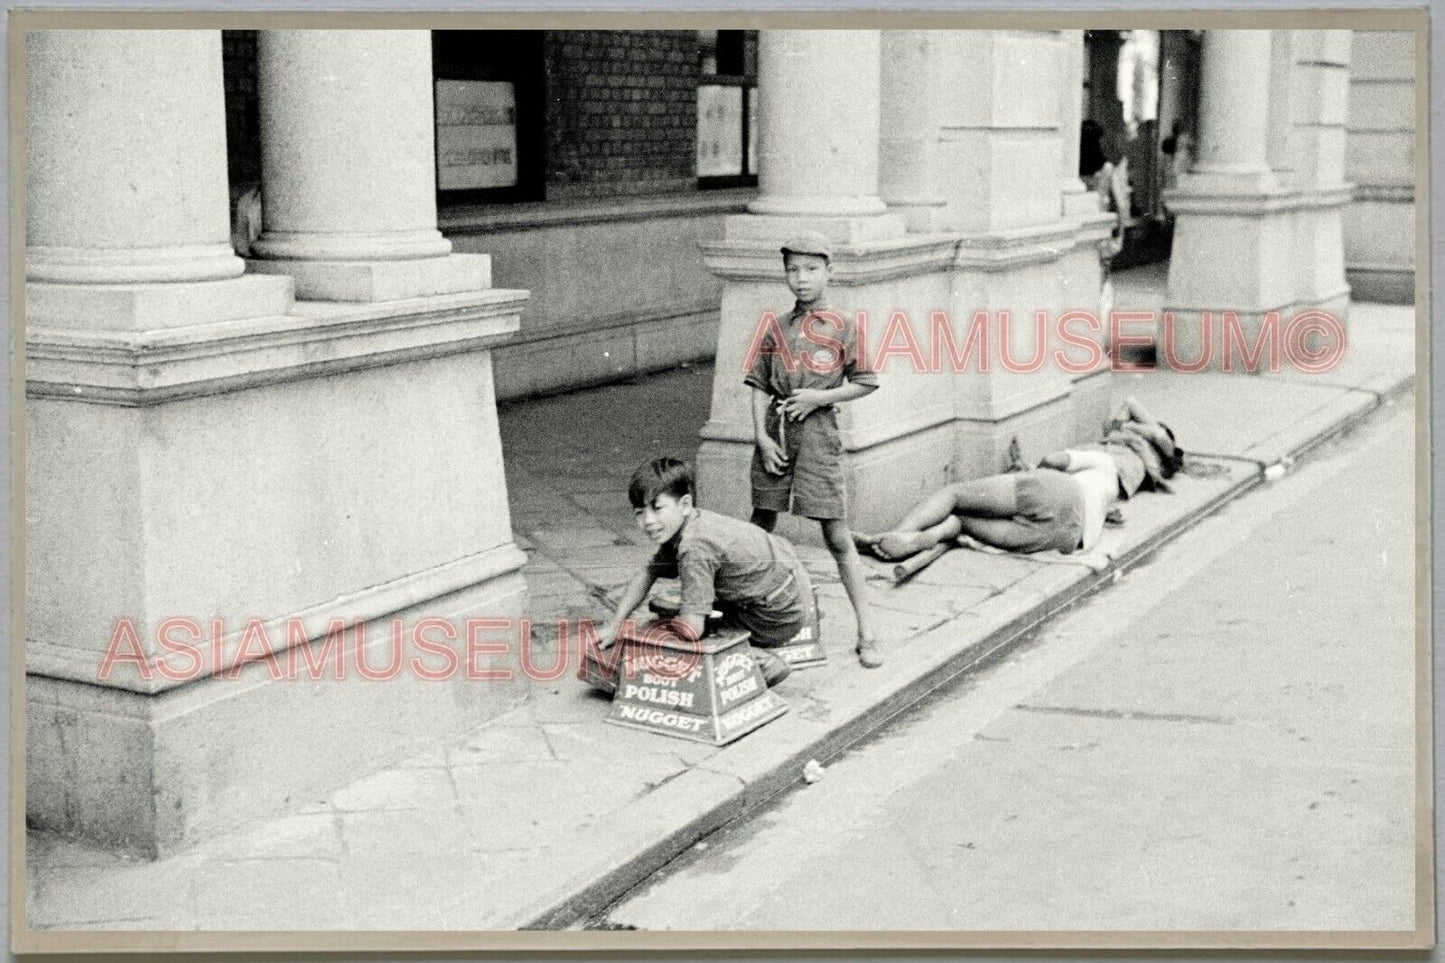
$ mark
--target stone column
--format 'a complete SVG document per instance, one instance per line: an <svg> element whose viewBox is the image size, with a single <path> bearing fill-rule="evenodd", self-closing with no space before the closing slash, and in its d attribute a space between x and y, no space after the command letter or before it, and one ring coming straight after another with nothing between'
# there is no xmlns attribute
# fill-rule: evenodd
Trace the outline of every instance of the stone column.
<svg viewBox="0 0 1445 963"><path fill-rule="evenodd" d="M399 30L357 31L284 30L260 32L258 62L263 168L263 232L253 246L253 271L291 275L301 298L371 302L489 287L489 262L485 255L450 255L451 245L437 229L430 31Z"/></svg>
<svg viewBox="0 0 1445 963"><path fill-rule="evenodd" d="M758 151L760 196L748 206L752 214L843 217L882 214L886 207L878 195L878 165L881 37L878 31L840 30L769 30L760 32L758 49L759 107Z"/></svg>
<svg viewBox="0 0 1445 963"><path fill-rule="evenodd" d="M25 288L27 821L43 829L147 855L166 854L245 820L276 815L379 766L425 750L517 703L521 676L469 678L462 620L483 615L515 620L526 612L522 554L512 541L492 384L490 345L517 329L524 291L489 290L475 260L448 278L470 277L471 288L384 304L294 303L292 277L249 274L229 249L220 31L34 31L26 35L27 277ZM408 641L423 618L432 640L452 647L459 672L427 678L403 663L387 684L348 684L362 669L392 665L391 622ZM422 233L418 205L382 200L377 214L358 190L348 236ZM272 214L329 209L337 194L306 174L273 189ZM377 271L392 291L426 291L453 257L413 257L375 263L415 266L421 281ZM431 105L411 99L389 125L399 131L426 130ZM481 669L510 667L518 640L487 638ZM432 191L432 172L411 166L405 176L424 178L406 197ZM372 175L339 155L329 161L361 183ZM283 222L311 230L323 221ZM402 190L379 172L375 183Z"/></svg>
<svg viewBox="0 0 1445 963"><path fill-rule="evenodd" d="M1083 253L1066 257L1061 308L1095 309L1100 316L1100 329L1089 338L1101 347L1100 359L1093 370L1071 373L1075 439L1083 441L1093 440L1100 425L1107 416L1110 402L1110 373L1107 355L1109 343L1107 310L1102 287L1102 265L1098 258L1097 242L1092 246L1086 241L1082 246ZM1065 219L1079 219L1086 229L1103 221L1099 196L1082 181L1078 173L1081 149L1083 82L1085 55L1085 32L1081 30L1060 30L1057 38L1062 51L1060 87L1061 210Z"/></svg>
<svg viewBox="0 0 1445 963"><path fill-rule="evenodd" d="M1280 185L1270 164L1274 37L1270 30L1220 30L1204 34L1198 161L1176 190L1166 193L1166 200L1176 217L1165 306L1158 333L1160 363L1219 368L1225 364L1225 323L1237 323L1248 347L1253 349L1273 313L1285 315L1296 300L1295 227L1298 196ZM1238 348L1232 351L1231 370L1245 366Z"/></svg>
<svg viewBox="0 0 1445 963"><path fill-rule="evenodd" d="M875 320L870 336L876 339L891 311L911 311L925 319L938 297L920 295L912 278L948 259L947 238L909 239L902 216L889 211L879 196L881 72L879 31L838 30L762 31L759 40L759 195L746 214L726 218L723 241L702 245L709 269L724 279L711 413L698 457L699 496L704 506L746 518L749 513L748 467L753 448L750 389L743 385L743 359L765 313L786 314L794 300L785 283L780 245L801 230L819 230L835 242L830 302L841 310L869 312ZM895 498L882 494L897 481L907 457L920 466L912 479L942 478L948 456L925 433L951 420L946 399L928 397L916 375L894 377L888 387L842 408L840 423L850 466L854 504L866 513L858 524L873 523ZM780 530L790 537L818 542L818 525L787 520Z"/></svg>
<svg viewBox="0 0 1445 963"><path fill-rule="evenodd" d="M1348 309L1349 293L1344 264L1343 214L1353 195L1353 185L1347 184L1344 175L1345 129L1349 83L1351 32L1343 30L1302 30L1293 32L1291 109L1287 126L1291 135L1293 182L1300 195L1295 231L1296 301L1300 306L1319 307L1343 319Z"/></svg>
<svg viewBox="0 0 1445 963"><path fill-rule="evenodd" d="M1097 245L1107 234L1113 218L1097 210L1062 216L1067 157L1077 156L1078 129L1065 130L1065 97L1078 97L1083 50L1075 62L1073 46L1082 39L1073 31L951 31L941 86L953 94L944 100L942 137L949 176L945 224L963 236L951 281L950 307L961 329L981 310L998 319L1009 313L1010 358L1025 364L1036 355L1036 311L1046 313L1044 362L1033 371L1004 371L997 325L992 333L990 370L966 372L957 382L954 399L957 422L954 469L961 478L985 475L1002 469L1011 440L1017 435L1026 454L1036 458L1054 447L1095 438L1108 402L1108 371L1101 366L1080 378L1054 364L1053 324L1069 308L1098 313L1101 282Z"/></svg>
<svg viewBox="0 0 1445 963"><path fill-rule="evenodd" d="M920 232L935 229L944 203L943 169L939 163L938 70L942 38L939 31L915 30L883 31L882 43L879 168L881 197L890 209L903 216L910 231Z"/></svg>
<svg viewBox="0 0 1445 963"><path fill-rule="evenodd" d="M282 279L243 278L244 264L230 249L220 37L216 31L30 31L26 36L26 187L26 324L63 328L113 329L162 328L281 312L290 304L290 285Z"/></svg>
<svg viewBox="0 0 1445 963"><path fill-rule="evenodd" d="M1084 30L1064 30L1059 32L1059 41L1062 53L1061 62L1060 109L1062 208L1065 217L1097 213L1098 203L1078 175L1081 145L1080 136L1082 117L1084 51Z"/></svg>
<svg viewBox="0 0 1445 963"><path fill-rule="evenodd" d="M1296 182L1296 156L1297 146L1294 134L1294 92L1296 84L1295 55L1295 43L1297 31L1277 30L1272 32L1267 155L1267 162L1274 173L1277 183L1291 188Z"/></svg>
<svg viewBox="0 0 1445 963"><path fill-rule="evenodd" d="M47 109L27 115L27 278L42 282L94 283L220 280L240 276L245 268L229 244L221 68L218 36L212 31L161 32L97 31L35 31L26 35L27 100ZM189 98L159 97L158 93L175 86L194 91Z"/></svg>
<svg viewBox="0 0 1445 963"><path fill-rule="evenodd" d="M1108 232L1107 216L1061 217L1061 90L1058 31L908 31L884 38L881 74L875 71L878 36L869 32L763 33L759 83L762 100L762 195L747 214L729 220L724 241L703 245L709 268L725 279L712 408L699 455L700 497L704 505L747 517L748 467L753 448L749 390L742 383L744 354L766 312L781 314L791 306L777 245L798 228L820 229L836 239L832 303L867 316L869 357L887 354L878 391L843 408L841 423L854 526L870 530L895 523L912 501L949 480L999 470L1015 433L1031 455L1077 439L1078 407L1073 383L1048 358L1047 369L1027 374L999 374L997 329L989 329L987 373L981 373L978 346L959 372L949 354L963 348L975 312L1009 309L1017 319L1010 353L1019 360L1031 356L1034 311L1097 305L1100 278L1094 244ZM792 518L782 530L791 537L817 542L818 526ZM897 211L872 214L879 191L888 202L896 200L915 231L906 234ZM1094 379L1089 397L1107 399L1107 377ZM873 155L878 149L889 162L879 181Z"/></svg>
<svg viewBox="0 0 1445 963"><path fill-rule="evenodd" d="M1197 180L1209 179L1210 185L1240 191L1263 191L1277 186L1268 163L1270 86L1272 58L1272 31L1261 30L1219 30L1206 32L1204 40L1200 118L1200 151L1192 172Z"/></svg>
<svg viewBox="0 0 1445 963"><path fill-rule="evenodd" d="M1343 216L1347 277L1356 300L1410 304L1416 300L1416 156L1421 134L1416 128L1416 99L1426 95L1416 76L1416 34L1408 30L1355 30L1350 37L1348 111L1345 153L1347 178L1357 184Z"/></svg>

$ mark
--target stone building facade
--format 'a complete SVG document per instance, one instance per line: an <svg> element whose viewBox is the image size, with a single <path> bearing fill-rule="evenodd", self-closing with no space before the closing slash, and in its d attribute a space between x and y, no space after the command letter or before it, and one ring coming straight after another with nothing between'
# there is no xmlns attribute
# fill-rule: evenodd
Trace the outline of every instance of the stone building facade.
<svg viewBox="0 0 1445 963"><path fill-rule="evenodd" d="M1353 200L1345 214L1344 231L1346 274L1357 300L1413 303L1416 290L1414 228L1415 223L1416 111L1416 37L1407 31L1354 31L1351 47L1346 142L1346 179L1355 185Z"/></svg>
<svg viewBox="0 0 1445 963"><path fill-rule="evenodd" d="M1113 221L1077 176L1092 50L1083 31L990 31L536 32L488 37L409 31L61 31L26 36L27 819L35 826L155 855L237 822L274 812L514 706L525 695L513 666L527 591L510 525L495 402L715 356L715 386L698 462L704 504L743 512L751 430L740 359L763 312L788 307L777 246L800 229L824 231L835 244L838 301L872 314L871 349L887 344L889 316L969 318L977 311L1099 310L1100 247ZM1198 164L1160 197L1176 219L1167 299L1180 311L1346 309L1347 224L1381 198L1350 192L1367 154L1350 152L1351 57L1365 42L1339 31L1217 31L1196 38L1199 61ZM939 482L996 471L1015 437L1031 452L1097 435L1111 379L1103 357L1086 370L928 372L894 364L884 390L849 407L841 423L858 526L878 528ZM387 667L398 647L434 672L444 650L485 676L436 681L410 670L385 685L357 677L277 681L276 660ZM257 178L264 194L262 230L244 262L228 243L230 196ZM1009 350L1018 359L1038 348L1023 325Z"/></svg>

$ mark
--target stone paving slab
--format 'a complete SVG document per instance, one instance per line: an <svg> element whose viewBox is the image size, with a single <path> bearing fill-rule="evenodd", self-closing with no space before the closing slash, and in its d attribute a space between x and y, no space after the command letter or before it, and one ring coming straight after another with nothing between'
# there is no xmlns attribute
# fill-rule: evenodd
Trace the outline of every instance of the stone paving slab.
<svg viewBox="0 0 1445 963"><path fill-rule="evenodd" d="M1221 460L1195 456L1170 495L1145 494L1124 504L1125 527L1106 532L1104 550L1116 561L1109 571L957 549L903 585L893 586L890 566L866 560L887 662L867 672L851 657L852 615L830 558L820 547L799 548L820 589L829 665L796 673L777 690L791 705L790 713L724 749L605 724L609 703L570 676L533 686L526 704L474 732L299 806L300 812L235 831L158 862L137 862L32 833L27 843L28 920L34 928L117 929L506 929L566 926L597 910L714 829L795 782L808 758L827 760L941 683L988 656L1055 611L1102 587L1156 546L1260 481L1262 467L1275 453L1309 445L1380 402L1379 385L1396 394L1409 384L1396 339L1393 374L1386 372L1384 348L1349 373L1361 386L1269 377L1156 375L1117 378L1116 396L1135 393L1170 420L1191 451L1225 455ZM630 468L644 453L664 449L691 455L706 411L709 370L703 368L611 389L559 399L504 411L502 421L514 490L514 523L528 552L540 633L549 618L606 614L594 591L619 584L651 548L628 533L630 518L614 466L592 470L558 449L585 450L607 432ZM615 416L619 405L670 412L665 427L642 430ZM541 422L558 423L563 436L544 440Z"/></svg>
<svg viewBox="0 0 1445 963"><path fill-rule="evenodd" d="M32 837L30 875L41 884L32 903L30 921L35 927L353 929L518 928L565 925L602 907L709 831L795 782L808 758L826 760L1001 643L1112 576L1075 564L1050 564L961 550L947 553L916 581L892 588L887 565L868 561L889 658L880 670L864 671L851 657L852 615L825 552L810 550L804 553L821 586L830 661L825 668L798 672L777 689L791 704L790 714L723 749L605 724L609 703L570 677L535 689L528 704L448 747L355 781L316 803L315 809L202 843L183 855L151 864L89 856L79 847ZM1208 478L1183 477L1174 496L1143 496L1129 505L1131 540L1198 510L1258 471L1243 464L1222 463ZM246 880L223 900L166 894L209 894L223 877ZM1129 548L1123 532L1109 532L1115 551Z"/></svg>

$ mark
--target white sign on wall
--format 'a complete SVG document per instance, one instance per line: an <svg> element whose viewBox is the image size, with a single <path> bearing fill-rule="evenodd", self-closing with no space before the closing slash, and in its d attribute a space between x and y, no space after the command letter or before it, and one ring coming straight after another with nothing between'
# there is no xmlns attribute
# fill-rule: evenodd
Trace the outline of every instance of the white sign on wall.
<svg viewBox="0 0 1445 963"><path fill-rule="evenodd" d="M517 153L515 87L510 82L438 80L436 84L436 145L439 189L448 190L514 186L517 182Z"/></svg>

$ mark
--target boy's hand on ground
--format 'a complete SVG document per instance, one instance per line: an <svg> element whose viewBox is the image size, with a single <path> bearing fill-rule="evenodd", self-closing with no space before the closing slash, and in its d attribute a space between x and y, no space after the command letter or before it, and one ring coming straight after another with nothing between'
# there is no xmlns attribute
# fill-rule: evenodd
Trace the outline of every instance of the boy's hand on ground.
<svg viewBox="0 0 1445 963"><path fill-rule="evenodd" d="M766 472L773 475L783 475L786 465L786 457L781 447L772 439L767 436L757 439L757 445L762 457L763 465Z"/></svg>
<svg viewBox="0 0 1445 963"><path fill-rule="evenodd" d="M1069 458L1067 454L1063 452L1052 452L1044 457L1039 463L1039 467L1061 471L1067 471L1069 466Z"/></svg>
<svg viewBox="0 0 1445 963"><path fill-rule="evenodd" d="M824 406L827 402L821 390L805 388L796 391L781 402L780 408L784 416L795 421L803 420L819 408Z"/></svg>

